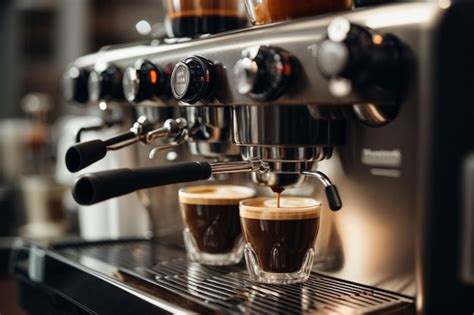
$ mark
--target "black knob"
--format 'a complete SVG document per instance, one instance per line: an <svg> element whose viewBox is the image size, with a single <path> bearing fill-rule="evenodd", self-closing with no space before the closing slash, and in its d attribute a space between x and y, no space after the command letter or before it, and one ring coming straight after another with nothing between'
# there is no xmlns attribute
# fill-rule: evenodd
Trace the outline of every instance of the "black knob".
<svg viewBox="0 0 474 315"><path fill-rule="evenodd" d="M214 64L210 61L204 58L197 56L192 56L177 64L174 68L171 78L171 88L173 95L176 99L189 103L194 103L206 98L211 97L214 91L214 87L216 72Z"/></svg>
<svg viewBox="0 0 474 315"><path fill-rule="evenodd" d="M361 26L352 24L344 18L336 18L328 28L327 38L319 44L316 62L320 73L328 79L345 79L349 80L354 91L366 100L387 100L387 98L396 98L399 93L404 67L402 55L402 47L398 40L392 35L384 35L375 33L369 29Z"/></svg>
<svg viewBox="0 0 474 315"><path fill-rule="evenodd" d="M169 95L169 84L168 75L159 67L149 61L143 60L138 60L134 66L126 69L123 79L123 94L128 101L137 103L157 97L165 96Z"/></svg>
<svg viewBox="0 0 474 315"><path fill-rule="evenodd" d="M63 91L64 99L69 102L85 103L89 101L88 85L89 71L84 69L79 68L74 66L70 66L66 72L63 77Z"/></svg>
<svg viewBox="0 0 474 315"><path fill-rule="evenodd" d="M237 88L239 93L247 95L256 100L273 100L279 97L291 86L291 82L295 72L296 64L296 60L287 52L278 48L266 46L258 46L243 51L241 59L236 64L234 68L234 73L237 80Z"/></svg>
<svg viewBox="0 0 474 315"><path fill-rule="evenodd" d="M88 86L89 90L89 98L91 102L104 101L118 101L124 99L122 85L123 75L122 71L114 65L110 65L102 71L92 71L89 76Z"/></svg>

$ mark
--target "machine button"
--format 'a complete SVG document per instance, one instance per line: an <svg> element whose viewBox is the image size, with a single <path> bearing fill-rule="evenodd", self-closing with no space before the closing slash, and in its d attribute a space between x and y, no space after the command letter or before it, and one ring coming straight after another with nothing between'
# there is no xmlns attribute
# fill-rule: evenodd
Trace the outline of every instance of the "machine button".
<svg viewBox="0 0 474 315"><path fill-rule="evenodd" d="M91 102L105 101L118 101L124 99L122 84L123 75L121 70L114 65L110 65L104 70L100 72L95 70L90 73L89 78L88 84L89 92L89 97Z"/></svg>
<svg viewBox="0 0 474 315"><path fill-rule="evenodd" d="M176 99L189 103L194 103L211 96L214 91L214 82L216 73L214 64L208 60L198 56L192 56L176 65L171 76L171 88L173 95Z"/></svg>
<svg viewBox="0 0 474 315"><path fill-rule="evenodd" d="M242 58L235 63L234 72L237 83L237 89L239 93L247 95L256 100L267 101L273 100L279 97L290 87L295 68L296 63L293 57L289 53L278 48L267 46L258 46L247 49L242 52Z"/></svg>
<svg viewBox="0 0 474 315"><path fill-rule="evenodd" d="M64 99L69 102L87 103L89 99L88 85L89 71L72 66L68 69L64 75L63 80L63 90Z"/></svg>
<svg viewBox="0 0 474 315"><path fill-rule="evenodd" d="M126 99L130 102L138 103L147 100L155 98L153 97L168 96L169 94L169 86L167 74L157 66L149 61L143 60L138 60L134 66L126 69L123 79L123 93Z"/></svg>

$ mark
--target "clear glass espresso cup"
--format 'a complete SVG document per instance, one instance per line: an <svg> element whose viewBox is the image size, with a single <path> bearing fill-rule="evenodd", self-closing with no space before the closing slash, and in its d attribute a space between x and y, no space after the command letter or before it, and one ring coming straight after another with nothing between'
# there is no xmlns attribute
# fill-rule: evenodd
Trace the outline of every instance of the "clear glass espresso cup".
<svg viewBox="0 0 474 315"><path fill-rule="evenodd" d="M241 201L240 206L240 214L242 229L246 243L244 252L247 268L251 279L258 282L276 284L286 284L304 282L310 275L314 259L314 247L319 228L321 203L313 199L301 197L282 197L280 201L280 207L276 207L276 197L263 197Z"/></svg>
<svg viewBox="0 0 474 315"><path fill-rule="evenodd" d="M237 29L246 25L248 20L245 14L245 7L242 0L163 0L166 13L166 20L165 20L167 32L169 37L195 37L201 34L213 34L229 30Z"/></svg>
<svg viewBox="0 0 474 315"><path fill-rule="evenodd" d="M257 25L298 18L344 10L352 9L352 0L295 0L291 1L287 0L245 0L245 3L248 15L252 23Z"/></svg>
<svg viewBox="0 0 474 315"><path fill-rule="evenodd" d="M244 243L242 235L239 214L239 202L245 199L255 197L255 190L243 186L229 185L209 185L207 186L196 186L184 188L179 191L179 195L180 207L183 223L185 227L183 234L188 259L206 265L230 265L239 263L243 256Z"/></svg>

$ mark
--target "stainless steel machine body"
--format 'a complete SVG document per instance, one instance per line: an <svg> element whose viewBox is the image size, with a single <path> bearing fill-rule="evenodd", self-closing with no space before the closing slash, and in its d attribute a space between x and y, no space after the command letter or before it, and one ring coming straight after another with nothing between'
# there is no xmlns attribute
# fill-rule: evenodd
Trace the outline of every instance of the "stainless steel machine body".
<svg viewBox="0 0 474 315"><path fill-rule="evenodd" d="M244 161L265 163L267 171L252 174L254 181L267 186L291 187L300 185L307 174L316 168L329 176L338 186L344 205L340 212L330 212L325 202L317 244L318 257L315 269L319 272L339 278L417 298L419 312L431 302L422 289L426 283L423 271L427 266L424 256L426 243L417 242L417 233L425 232L427 205L422 202L426 184L424 142L431 131L426 124L425 112L434 104L428 96L438 78L437 71L439 64L431 50L436 49L440 33L458 34L460 25L450 29L442 22L452 9L447 6L424 2L395 4L258 27L171 44L144 45L105 52L99 56L84 57L76 62L77 67L98 62L112 64L121 69L133 66L137 59L145 59L163 68L176 65L194 55L211 62L217 73L214 94L197 100L176 102L190 125L195 125L191 147L193 153L222 160L235 156L237 145ZM323 43L329 39L333 42L324 47L328 64L337 64L343 59L342 68L349 62L341 54L338 35L348 33L353 24L378 47L396 37L398 58L403 62L392 67L407 67L408 75L393 76L392 69L376 76L373 80L335 75L338 70L326 66L321 58ZM251 91L258 74L249 59L259 47L275 47L292 57L292 81L274 97ZM351 74L378 70L359 68L356 62ZM314 198L323 199L321 189L312 189ZM465 9L474 15L474 10L467 4ZM207 141L210 145L204 148L199 145ZM395 81L395 88L391 84L385 81ZM233 145L228 141L232 135ZM159 106L157 102L148 105Z"/></svg>

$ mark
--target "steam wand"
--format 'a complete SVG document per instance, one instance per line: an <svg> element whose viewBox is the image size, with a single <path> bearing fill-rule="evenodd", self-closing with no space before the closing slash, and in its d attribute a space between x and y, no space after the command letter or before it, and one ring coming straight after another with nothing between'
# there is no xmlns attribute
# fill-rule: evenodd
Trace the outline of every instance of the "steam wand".
<svg viewBox="0 0 474 315"><path fill-rule="evenodd" d="M302 175L318 179L324 186L326 195L330 209L334 211L339 211L342 207L342 201L336 186L332 183L328 176L323 173L319 171L302 171Z"/></svg>
<svg viewBox="0 0 474 315"><path fill-rule="evenodd" d="M139 142L149 144L159 138L166 138L175 139L170 143L172 144L180 139L187 139L187 131L186 129L187 123L183 118L173 119L169 119L159 128L154 130L152 125L145 116L141 116L133 125L128 132L123 133L105 140L93 140L77 144L69 148L66 153L65 160L67 168L71 172L77 172L105 157L108 151L115 151ZM162 150L166 144L159 146Z"/></svg>

